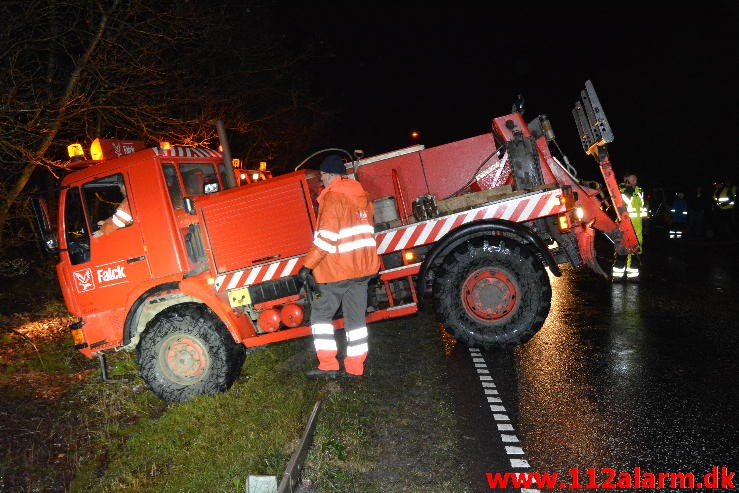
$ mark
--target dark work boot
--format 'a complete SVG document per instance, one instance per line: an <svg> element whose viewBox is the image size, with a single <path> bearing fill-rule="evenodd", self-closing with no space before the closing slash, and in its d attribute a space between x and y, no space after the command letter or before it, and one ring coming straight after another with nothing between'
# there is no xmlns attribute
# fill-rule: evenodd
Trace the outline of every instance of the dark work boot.
<svg viewBox="0 0 739 493"><path fill-rule="evenodd" d="M315 369L304 372L308 378L315 379L335 379L340 374L339 370L328 370Z"/></svg>
<svg viewBox="0 0 739 493"><path fill-rule="evenodd" d="M341 377L345 379L358 381L362 381L364 379L364 375L360 375L344 371L341 373Z"/></svg>

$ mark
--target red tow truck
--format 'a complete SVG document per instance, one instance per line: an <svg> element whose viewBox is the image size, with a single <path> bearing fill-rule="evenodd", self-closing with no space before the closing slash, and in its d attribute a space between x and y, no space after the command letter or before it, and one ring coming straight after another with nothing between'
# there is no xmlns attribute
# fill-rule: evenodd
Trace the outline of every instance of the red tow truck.
<svg viewBox="0 0 739 493"><path fill-rule="evenodd" d="M105 353L119 350L136 351L141 376L156 395L169 402L227 390L239 375L248 348L310 335L308 294L295 277L313 240L320 182L317 170L303 169L237 187L229 153L205 148L161 145L146 149L141 142L96 141L93 160L80 149L58 191L57 220L53 226L45 195L32 200L45 250L58 256L57 273L68 311L80 319L70 327L76 349L89 358L99 357L105 378ZM542 115L527 123L519 111L492 119L491 132L436 147L416 146L365 158L347 153L347 170L373 196L376 212L376 240L383 267L370 288L369 322L414 314L429 297L441 324L462 343L483 348L514 346L528 341L542 326L550 310L551 292L548 272L559 277L561 265L586 266L604 275L594 256L594 233L601 230L619 252L635 252L640 248L619 193L606 148L614 137L589 80L573 110L584 150L598 161L609 197L600 186L580 181L572 168L555 157L550 144L556 144L549 120ZM126 193L133 223L104 236L95 234L98 223L112 214ZM334 321L336 329L344 327L342 318Z"/></svg>

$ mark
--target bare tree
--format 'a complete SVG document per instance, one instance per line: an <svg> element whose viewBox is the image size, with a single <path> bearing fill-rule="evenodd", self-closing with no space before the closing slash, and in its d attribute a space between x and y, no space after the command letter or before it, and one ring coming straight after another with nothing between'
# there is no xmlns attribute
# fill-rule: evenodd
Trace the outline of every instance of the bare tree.
<svg viewBox="0 0 739 493"><path fill-rule="evenodd" d="M316 102L306 98L295 84L308 57L304 54L286 54L269 25L268 8L246 7L240 2L223 2L214 6L211 2L162 0L156 3L143 0L5 0L0 3L0 13L4 21L0 35L0 65L6 77L0 80L0 243L12 209L40 170L55 177L66 170L66 144L76 141L90 141L97 137L137 138L153 143L164 138L182 143L210 143L217 135L211 121L224 118L230 128L244 136L244 153L253 152L264 158L281 154L292 145L284 132L274 132L276 139L265 137L281 127L293 130L292 139L307 142L306 135L320 127Z"/></svg>

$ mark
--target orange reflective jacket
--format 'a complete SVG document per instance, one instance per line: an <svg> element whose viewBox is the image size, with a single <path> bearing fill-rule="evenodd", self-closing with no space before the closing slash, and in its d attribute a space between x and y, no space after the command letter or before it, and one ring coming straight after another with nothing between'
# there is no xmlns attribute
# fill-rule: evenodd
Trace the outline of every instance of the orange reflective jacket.
<svg viewBox="0 0 739 493"><path fill-rule="evenodd" d="M127 198L124 198L122 202L118 206L114 215L104 221L100 226L100 231L104 234L108 234L116 230L130 225L133 221L133 220Z"/></svg>
<svg viewBox="0 0 739 493"><path fill-rule="evenodd" d="M354 180L342 177L332 182L318 197L319 209L313 244L304 260L304 265L313 270L316 281L320 283L333 282L376 274L380 267L380 260L378 256L374 236L374 212L372 202L360 183Z"/></svg>

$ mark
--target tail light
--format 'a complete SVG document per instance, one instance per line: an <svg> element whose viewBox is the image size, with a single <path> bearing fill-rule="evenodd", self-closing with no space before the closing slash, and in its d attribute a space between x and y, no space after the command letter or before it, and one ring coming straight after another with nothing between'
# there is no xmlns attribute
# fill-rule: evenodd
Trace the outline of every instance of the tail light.
<svg viewBox="0 0 739 493"><path fill-rule="evenodd" d="M414 262L416 258L415 253L411 250L405 250L407 251L403 251L402 256L404 265L408 265L414 263Z"/></svg>
<svg viewBox="0 0 739 493"><path fill-rule="evenodd" d="M571 228L570 220L569 218L569 214L560 214L558 217L558 226L561 232L566 232L570 230Z"/></svg>

